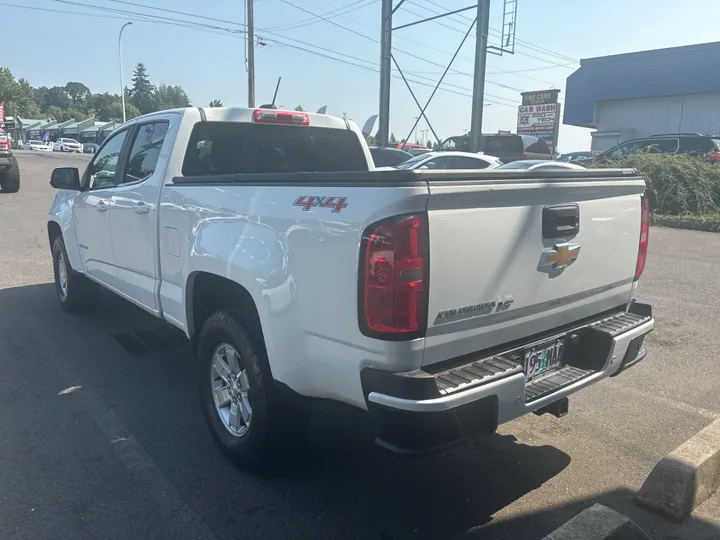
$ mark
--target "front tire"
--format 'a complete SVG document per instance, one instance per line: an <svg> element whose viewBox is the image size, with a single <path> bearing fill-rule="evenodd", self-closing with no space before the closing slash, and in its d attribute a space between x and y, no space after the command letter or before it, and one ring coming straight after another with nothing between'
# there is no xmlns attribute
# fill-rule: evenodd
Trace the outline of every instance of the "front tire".
<svg viewBox="0 0 720 540"><path fill-rule="evenodd" d="M83 275L72 270L69 261L62 237L58 236L54 241L52 250L56 292L61 308L68 313L77 314L83 313L87 308L89 303L88 286L87 280Z"/></svg>
<svg viewBox="0 0 720 540"><path fill-rule="evenodd" d="M197 355L199 390L202 407L213 437L225 455L240 466L255 469L269 465L288 441L289 430L285 429L291 416L303 409L302 405L296 408L289 406L287 399L282 398L273 379L262 347L257 340L240 322L240 313L233 310L222 310L211 315L204 324L198 340Z"/></svg>
<svg viewBox="0 0 720 540"><path fill-rule="evenodd" d="M11 164L9 168L0 178L0 186L3 192L10 193L15 193L19 191L20 183L20 173L18 164L16 159L13 155L11 158Z"/></svg>

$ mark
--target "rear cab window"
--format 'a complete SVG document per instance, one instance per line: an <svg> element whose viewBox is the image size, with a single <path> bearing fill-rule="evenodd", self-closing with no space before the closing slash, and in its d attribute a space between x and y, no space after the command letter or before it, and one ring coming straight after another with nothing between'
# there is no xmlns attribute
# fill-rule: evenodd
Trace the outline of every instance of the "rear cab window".
<svg viewBox="0 0 720 540"><path fill-rule="evenodd" d="M182 172L184 176L199 176L260 173L337 172L344 171L368 171L368 165L363 146L354 132L350 130L321 127L231 122L200 122L194 126L184 160Z"/></svg>

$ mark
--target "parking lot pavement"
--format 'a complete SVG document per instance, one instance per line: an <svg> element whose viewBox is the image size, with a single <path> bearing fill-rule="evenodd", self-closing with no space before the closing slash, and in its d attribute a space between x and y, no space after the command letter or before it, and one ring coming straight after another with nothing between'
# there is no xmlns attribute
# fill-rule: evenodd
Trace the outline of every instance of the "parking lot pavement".
<svg viewBox="0 0 720 540"><path fill-rule="evenodd" d="M72 317L61 312L55 299L45 221L54 194L47 182L53 166L85 166L90 156L18 152L22 180L19 194L0 194L0 510L2 538L144 539L157 538L341 538L345 539L490 538L538 539L596 501L628 514L657 539L707 540L718 537L719 501L710 500L690 523L680 526L659 520L629 503L656 461L720 415L720 395L716 390L720 279L720 234L652 228L649 261L638 295L655 304L657 329L647 340L648 359L618 378L607 380L571 397L570 414L562 419L530 416L501 427L499 433L436 456L402 460L373 446L366 416L343 407L319 404L302 451L272 474L248 474L230 465L215 448L196 402L191 356L181 338L173 349L133 357L116 345L110 337L165 326L120 299L99 291L95 310L87 317Z"/></svg>

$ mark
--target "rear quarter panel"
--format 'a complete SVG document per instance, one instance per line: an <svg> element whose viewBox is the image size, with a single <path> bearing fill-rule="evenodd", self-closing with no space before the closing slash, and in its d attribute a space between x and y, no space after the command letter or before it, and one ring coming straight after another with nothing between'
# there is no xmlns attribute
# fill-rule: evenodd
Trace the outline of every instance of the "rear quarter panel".
<svg viewBox="0 0 720 540"><path fill-rule="evenodd" d="M428 193L427 184L385 187L350 186L339 182L333 185L245 185L237 184L189 185L167 184L162 193L160 220L160 243L162 276L161 299L166 317L180 321L191 320L192 278L200 271L225 277L243 286L253 298L261 320L268 357L274 378L287 384L299 393L316 397L337 399L360 407L365 407L360 381L360 370L367 365L394 370L409 370L420 368L424 339L405 342L387 342L369 338L361 334L358 323L358 261L362 233L369 224L389 216L425 211ZM330 208L305 208L294 203L300 199L313 196L346 197L347 207L336 213ZM187 327L189 336L200 329Z"/></svg>

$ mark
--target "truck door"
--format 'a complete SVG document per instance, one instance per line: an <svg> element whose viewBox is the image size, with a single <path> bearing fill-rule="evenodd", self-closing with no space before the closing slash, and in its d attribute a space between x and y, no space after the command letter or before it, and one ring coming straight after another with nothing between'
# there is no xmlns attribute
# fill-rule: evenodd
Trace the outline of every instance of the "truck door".
<svg viewBox="0 0 720 540"><path fill-rule="evenodd" d="M158 280L157 241L157 208L162 178L169 150L163 148L170 124L169 115L166 120L162 117L133 126L129 139L126 165L123 170L123 178L112 194L110 213L110 224L115 264L117 271L117 289L150 311L157 312L156 287Z"/></svg>
<svg viewBox="0 0 720 540"><path fill-rule="evenodd" d="M77 238L83 266L86 273L110 287L115 287L117 278L112 246L109 213L112 195L119 179L121 157L129 131L123 130L112 135L93 158L83 176L82 182L85 189L76 197L73 212L76 224Z"/></svg>

